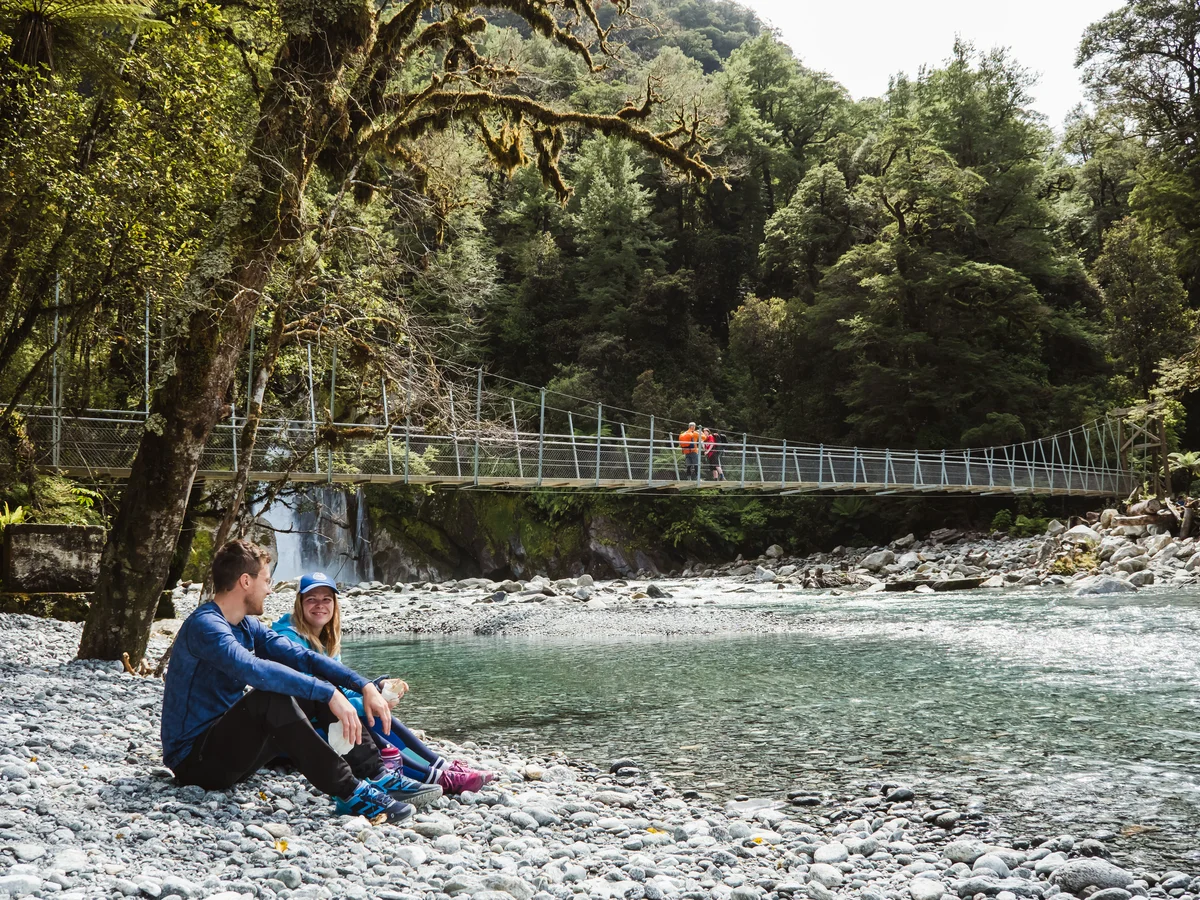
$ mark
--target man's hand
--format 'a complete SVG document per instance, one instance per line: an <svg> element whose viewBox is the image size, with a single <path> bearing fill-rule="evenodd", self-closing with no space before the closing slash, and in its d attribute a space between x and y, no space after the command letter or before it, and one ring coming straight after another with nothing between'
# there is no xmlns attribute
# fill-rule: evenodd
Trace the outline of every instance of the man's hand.
<svg viewBox="0 0 1200 900"><path fill-rule="evenodd" d="M356 745L361 744L362 738L362 728L360 719L354 707L341 691L335 689L328 705L332 713L341 724L344 738Z"/></svg>
<svg viewBox="0 0 1200 900"><path fill-rule="evenodd" d="M364 714L367 720L368 726L373 727L375 722L375 718L379 718L385 734L390 734L391 728L391 708L374 683L368 683L363 690L363 706Z"/></svg>

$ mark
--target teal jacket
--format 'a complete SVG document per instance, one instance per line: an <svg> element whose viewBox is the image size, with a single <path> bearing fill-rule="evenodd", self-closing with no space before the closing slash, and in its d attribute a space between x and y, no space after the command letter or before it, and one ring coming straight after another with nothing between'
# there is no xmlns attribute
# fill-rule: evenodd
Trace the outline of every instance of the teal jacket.
<svg viewBox="0 0 1200 900"><path fill-rule="evenodd" d="M271 627L274 631L309 650L315 650L310 642L294 628L290 612L274 622ZM360 717L364 715L363 701L360 693L344 689L343 692L354 706ZM340 664L341 658L340 653L331 658Z"/></svg>

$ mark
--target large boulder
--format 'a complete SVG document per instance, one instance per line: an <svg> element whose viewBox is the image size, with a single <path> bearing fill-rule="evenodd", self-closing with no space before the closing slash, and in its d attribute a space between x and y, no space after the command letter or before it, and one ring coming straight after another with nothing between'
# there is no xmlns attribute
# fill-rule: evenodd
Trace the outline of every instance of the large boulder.
<svg viewBox="0 0 1200 900"><path fill-rule="evenodd" d="M1078 597L1129 592L1137 592L1137 587L1123 580L1109 576L1096 576L1082 580L1073 595Z"/></svg>
<svg viewBox="0 0 1200 900"><path fill-rule="evenodd" d="M105 543L106 533L102 527L49 524L12 524L3 530L3 585L6 590L18 592L69 592L92 591L98 574L101 554Z"/></svg>
<svg viewBox="0 0 1200 900"><path fill-rule="evenodd" d="M1115 565L1127 559L1144 555L1144 550L1136 544L1130 543L1120 547L1110 556L1108 561Z"/></svg>
<svg viewBox="0 0 1200 900"><path fill-rule="evenodd" d="M1067 530L1066 526L1056 519L1052 519L1048 524L1046 530L1046 535L1052 537L1060 535Z"/></svg>
<svg viewBox="0 0 1200 900"><path fill-rule="evenodd" d="M1086 888L1093 886L1102 890L1110 888L1125 888L1135 880L1135 875L1105 860L1097 858L1082 858L1069 861L1058 868L1051 876L1051 881L1059 886L1063 891L1078 894Z"/></svg>
<svg viewBox="0 0 1200 900"><path fill-rule="evenodd" d="M861 565L870 571L877 572L889 565L895 563L895 555L889 550L884 549L868 555L862 560Z"/></svg>
<svg viewBox="0 0 1200 900"><path fill-rule="evenodd" d="M1082 524L1073 527L1065 532L1062 536L1063 542L1085 547L1090 549L1099 546L1102 537L1094 531L1091 527Z"/></svg>
<svg viewBox="0 0 1200 900"><path fill-rule="evenodd" d="M1152 557L1157 555L1173 543L1174 539L1172 535L1168 534L1161 534L1152 536L1146 539L1144 543L1146 554Z"/></svg>

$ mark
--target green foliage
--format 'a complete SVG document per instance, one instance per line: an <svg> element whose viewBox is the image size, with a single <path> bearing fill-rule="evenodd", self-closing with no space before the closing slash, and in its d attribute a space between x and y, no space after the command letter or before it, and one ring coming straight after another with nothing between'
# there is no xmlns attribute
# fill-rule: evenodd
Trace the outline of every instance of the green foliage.
<svg viewBox="0 0 1200 900"><path fill-rule="evenodd" d="M1159 236L1133 218L1125 218L1105 233L1102 252L1094 266L1095 275L1104 292L1106 313L1109 319L1112 353L1132 380L1140 396L1149 396L1156 380L1156 366L1161 358L1180 355L1189 346L1189 336L1194 330L1195 314L1187 309L1184 286L1176 273L1174 256Z"/></svg>
<svg viewBox="0 0 1200 900"><path fill-rule="evenodd" d="M82 525L104 525L106 507L104 494L64 477L51 475L38 477L32 489L31 507L27 512L27 517L37 522Z"/></svg>
<svg viewBox="0 0 1200 900"><path fill-rule="evenodd" d="M1013 515L1011 511L1007 509L1001 509L995 515L990 523L989 530L993 532L1008 532L1014 525Z"/></svg>
<svg viewBox="0 0 1200 900"><path fill-rule="evenodd" d="M0 516L0 534L2 534L4 529L9 525L20 524L25 521L25 511L23 507L18 506L14 509L10 510L8 503L5 501L3 513Z"/></svg>
<svg viewBox="0 0 1200 900"><path fill-rule="evenodd" d="M1040 535L1045 533L1049 520L1043 517L1031 517L1020 513L1008 531L1011 537L1031 537Z"/></svg>

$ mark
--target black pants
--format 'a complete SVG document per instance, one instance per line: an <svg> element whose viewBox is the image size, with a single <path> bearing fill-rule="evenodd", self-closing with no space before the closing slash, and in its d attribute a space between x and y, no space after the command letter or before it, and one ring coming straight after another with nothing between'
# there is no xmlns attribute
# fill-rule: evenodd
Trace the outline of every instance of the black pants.
<svg viewBox="0 0 1200 900"><path fill-rule="evenodd" d="M336 720L326 704L266 691L252 690L236 703L197 740L188 756L175 769L176 781L181 785L197 785L208 790L227 789L250 775L276 756L286 755L299 771L321 792L344 799L352 794L360 779L377 777L384 772L378 749L372 740L366 739L343 757L338 755L316 731L312 719L324 728Z"/></svg>

